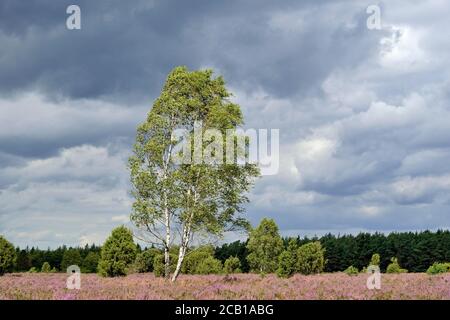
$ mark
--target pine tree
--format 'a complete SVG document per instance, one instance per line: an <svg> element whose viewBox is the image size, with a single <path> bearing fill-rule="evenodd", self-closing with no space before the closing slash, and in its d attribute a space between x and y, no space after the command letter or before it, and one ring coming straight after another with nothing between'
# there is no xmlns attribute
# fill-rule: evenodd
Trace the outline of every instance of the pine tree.
<svg viewBox="0 0 450 320"><path fill-rule="evenodd" d="M105 242L101 251L101 258L99 262L98 268L100 275L105 276L112 277L126 275L129 268L135 260L136 254L136 248L131 231L123 226L121 226L113 230L109 238Z"/></svg>

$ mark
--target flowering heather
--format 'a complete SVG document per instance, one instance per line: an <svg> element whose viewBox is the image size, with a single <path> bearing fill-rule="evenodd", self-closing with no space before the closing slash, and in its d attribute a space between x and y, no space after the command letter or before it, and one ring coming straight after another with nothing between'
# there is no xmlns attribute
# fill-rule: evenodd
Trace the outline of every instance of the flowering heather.
<svg viewBox="0 0 450 320"><path fill-rule="evenodd" d="M361 274L354 276L349 276L343 273L323 274L306 276L296 275L288 279L281 279L272 274L264 277L253 274L238 274L229 276L219 275L182 275L175 284L149 274L135 274L124 277L114 278L102 278L95 274L81 274L81 290L69 290L65 288L67 274L24 274L8 274L0 278L0 299L137 299L450 299L450 274L436 275L432 276L420 273L412 274L382 274L382 285L380 290L367 290L366 285L367 274Z"/></svg>

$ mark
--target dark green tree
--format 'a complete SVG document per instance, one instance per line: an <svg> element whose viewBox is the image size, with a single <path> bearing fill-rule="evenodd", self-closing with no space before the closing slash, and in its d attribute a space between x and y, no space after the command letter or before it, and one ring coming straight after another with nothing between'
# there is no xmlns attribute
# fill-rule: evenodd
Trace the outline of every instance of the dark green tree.
<svg viewBox="0 0 450 320"><path fill-rule="evenodd" d="M279 277L289 277L296 272L297 259L298 245L297 239L291 239L288 244L287 248L280 255L278 261L278 267L276 272Z"/></svg>
<svg viewBox="0 0 450 320"><path fill-rule="evenodd" d="M83 260L81 267L81 271L84 273L96 273L97 271L98 264L100 259L100 255L99 253L94 251L90 251L85 257Z"/></svg>
<svg viewBox="0 0 450 320"><path fill-rule="evenodd" d="M126 275L130 267L135 260L136 256L136 245L133 240L133 236L130 230L123 226L114 229L111 234L102 247L101 253L101 257L99 261L98 270L100 275L110 277L121 276Z"/></svg>
<svg viewBox="0 0 450 320"><path fill-rule="evenodd" d="M31 263L31 259L27 250L16 250L17 255L16 270L20 272L27 271L31 268L32 264Z"/></svg>
<svg viewBox="0 0 450 320"><path fill-rule="evenodd" d="M154 261L154 260L156 256L161 254L160 250L159 250L155 248L149 248L145 250L144 250L136 256L135 267L136 271L140 273L151 272L153 271Z"/></svg>
<svg viewBox="0 0 450 320"><path fill-rule="evenodd" d="M69 266L74 265L80 267L83 261L80 253L78 249L72 248L71 248L64 252L61 264L61 271L65 271Z"/></svg>
<svg viewBox="0 0 450 320"><path fill-rule="evenodd" d="M248 272L250 269L247 259L248 251L247 246L247 242L239 240L231 243L226 243L219 247L215 247L215 257L219 259L223 264L229 257L236 257L239 259L241 267L240 268L242 272Z"/></svg>

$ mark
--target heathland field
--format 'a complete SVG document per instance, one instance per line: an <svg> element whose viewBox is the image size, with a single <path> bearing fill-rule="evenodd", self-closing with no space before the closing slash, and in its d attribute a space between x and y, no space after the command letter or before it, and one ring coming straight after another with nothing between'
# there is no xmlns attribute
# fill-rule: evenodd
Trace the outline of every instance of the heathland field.
<svg viewBox="0 0 450 320"><path fill-rule="evenodd" d="M62 273L50 274L14 273L0 277L0 299L158 299L450 299L450 273L435 275L429 275L422 273L396 274L382 274L381 283L381 289L368 290L366 286L367 274L362 273L352 276L342 273L329 273L305 276L297 274L288 279L280 278L272 274L263 277L255 274L213 275L181 275L176 283L171 283L150 273L142 274L133 274L125 277L109 278L100 277L96 274L81 274L81 290L66 290L66 282L67 274Z"/></svg>

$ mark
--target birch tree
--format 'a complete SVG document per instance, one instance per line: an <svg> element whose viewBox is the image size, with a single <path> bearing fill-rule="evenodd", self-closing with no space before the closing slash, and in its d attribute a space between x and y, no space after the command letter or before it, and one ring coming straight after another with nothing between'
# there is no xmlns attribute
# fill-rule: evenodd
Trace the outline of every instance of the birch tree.
<svg viewBox="0 0 450 320"><path fill-rule="evenodd" d="M179 275L187 250L194 242L195 237L212 235L219 236L229 230L248 227L247 221L243 218L244 204L248 201L247 194L259 172L258 166L250 163L237 164L238 157L246 155L245 150L239 150L237 128L243 125L243 117L239 105L232 103L222 77L213 78L211 70L189 72L186 67L177 67L169 75L160 95L156 100L145 121L138 127L133 156L128 160L131 173L132 193L135 199L131 219L138 229L138 237L161 247L164 251L164 276L169 279L171 269L170 252L174 247L178 248L178 257L175 270L171 278L174 282ZM227 161L227 150L233 148L232 161ZM191 161L180 161L181 157L185 157L187 152ZM186 134L181 136L173 135L181 130ZM201 139L198 139L196 133L200 133ZM230 145L230 132L233 141Z"/></svg>

